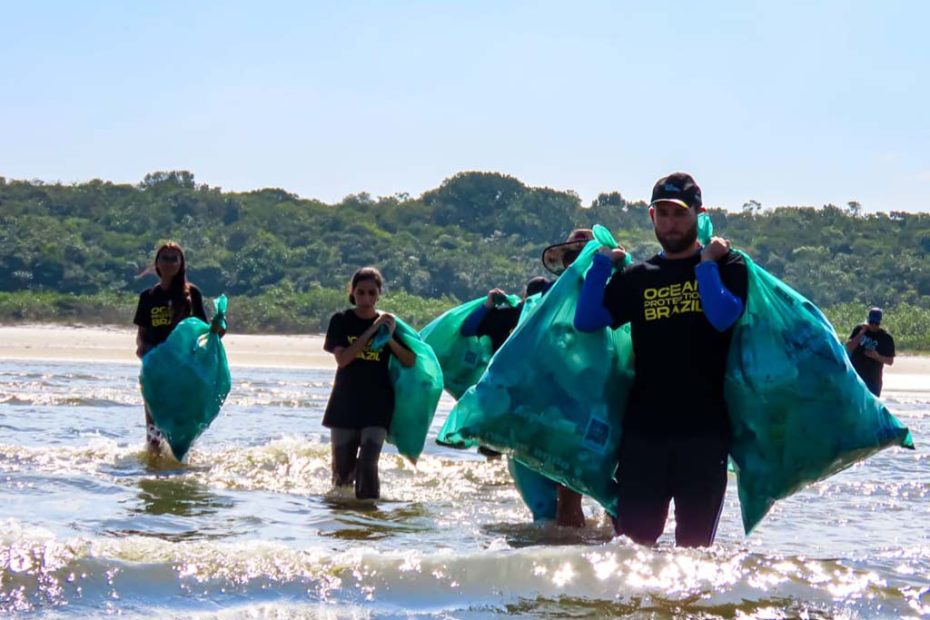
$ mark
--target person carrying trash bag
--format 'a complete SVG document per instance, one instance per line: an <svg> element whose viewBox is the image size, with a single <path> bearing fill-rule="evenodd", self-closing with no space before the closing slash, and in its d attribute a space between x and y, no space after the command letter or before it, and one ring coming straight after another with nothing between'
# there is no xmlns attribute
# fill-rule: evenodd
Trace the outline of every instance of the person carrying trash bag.
<svg viewBox="0 0 930 620"><path fill-rule="evenodd" d="M574 324L580 332L601 333L606 327L631 329L635 376L627 401L619 404L624 410L617 472L618 510L614 523L617 533L642 544L654 545L664 529L670 501L674 498L676 523L675 539L678 546L709 546L714 539L727 485L727 460L730 447L730 422L724 395L724 376L733 326L744 310L747 287L746 267L741 256L730 251L728 240L714 237L705 248L698 241L698 214L703 211L701 189L689 174L675 173L659 180L654 186L649 213L662 251L655 256L610 275L615 262L624 258L623 251L595 255L578 301Z"/></svg>
<svg viewBox="0 0 930 620"><path fill-rule="evenodd" d="M704 262L695 267L700 300L707 322L716 329L728 329L730 334L723 381L723 396L729 421L729 453L735 464L744 531L749 534L777 500L788 496L811 482L821 480L889 445L914 446L909 433L859 381L831 325L816 306L759 267L746 254L734 249L723 256L716 269ZM603 290L604 275L590 269L575 323L588 328L613 319L602 311L621 301L612 295L632 296L634 302L634 349L638 349L636 322L648 323L659 319L655 301L669 297L675 288L626 285L626 290ZM662 438L658 430L652 450L641 454L652 469L630 469L630 455L621 451L618 474L622 490L625 482L648 483L664 451L674 443ZM708 493L694 523L706 523L705 535L686 524L684 534L676 495L677 543L686 545L711 544L717 517L711 518L715 497ZM653 195L654 201L678 187L692 204L696 201L686 195L693 181L678 174L659 181ZM692 341L691 358L705 365L716 360L714 386L719 380L719 352L703 357ZM741 285L725 267L741 261L746 275L745 294L735 296ZM619 533L638 535L636 513L625 520L623 513L617 524ZM653 216L657 237L669 237L659 204L655 204ZM712 222L702 213L699 227L708 229L697 234L704 242L712 233ZM687 410L694 416L693 392L683 392L688 397ZM702 253L726 242L716 238L708 242ZM679 359L671 358L675 370L690 371ZM670 372L669 364L656 359L655 366ZM664 517L654 519L660 534ZM714 476L719 476L720 466L714 466ZM670 379L680 384L679 374ZM648 544L652 536L640 538ZM668 180L678 176L669 188ZM619 504L624 505L624 491Z"/></svg>
<svg viewBox="0 0 930 620"><path fill-rule="evenodd" d="M354 272L349 284L349 301L352 307L333 315L330 320L323 348L334 356L338 367L322 424L331 430L332 476L334 487L354 486L356 499L377 499L381 496L378 464L382 448L392 421L395 407L395 394L389 370L389 358L394 355L404 367L413 367L416 355L394 337L396 321L392 314L376 311L376 305L382 293L382 275L374 267L364 267ZM373 351L372 341L383 325L384 347Z"/></svg>
<svg viewBox="0 0 930 620"><path fill-rule="evenodd" d="M612 481L619 430L619 420L610 419L611 404L625 400L624 386L629 384L632 370L629 332L602 330L597 334L579 334L572 326L577 298L587 269L601 242L591 240L581 247L580 239L571 242L571 250L580 249L580 254L566 252L568 267L513 332L494 357L480 382L464 394L451 413L458 425L450 433L508 454L520 464L574 491L595 498L612 514L616 512L616 488ZM584 524L580 504L562 503L563 491L559 491L559 513L566 509L574 514L565 524L577 525Z"/></svg>
<svg viewBox="0 0 930 620"><path fill-rule="evenodd" d="M486 369L491 357L504 343L516 327L536 305L541 297L553 284L547 277L537 276L528 281L521 296L509 295L499 288L490 289L486 297L476 299L446 312L421 330L421 337L434 348L442 364L447 391L457 399L469 388L476 384ZM543 263L547 270L557 275L561 274L578 255L586 242L595 237L590 229L575 229L569 233L566 241L548 246L543 253ZM441 431L439 443L450 447L465 448L474 446L475 442L468 443L445 441Z"/></svg>
<svg viewBox="0 0 930 620"><path fill-rule="evenodd" d="M491 290L486 297L473 300L446 312L421 330L420 335L435 351L442 367L445 389L457 400L467 389L476 384L485 371L492 356L502 345L525 312L529 310L526 301L528 297L537 297L551 284L545 277L534 277L525 286L522 296L509 295L497 288ZM456 428L455 416L449 416L437 435L436 441L439 445L459 449L468 449L476 446L477 442L453 438L450 429ZM489 459L500 458L500 453L478 445L478 451Z"/></svg>
<svg viewBox="0 0 930 620"><path fill-rule="evenodd" d="M225 310L225 296L214 321L208 325L201 291L187 280L185 255L181 246L169 240L157 249L153 263L142 275L154 273L160 281L140 294L133 321L137 325L136 354L143 362L141 381L145 403L146 447L150 454L157 455L162 451L164 436L159 424L172 424L173 430L169 443L177 460L183 459L192 441L212 421L229 390L229 373L220 339L226 333ZM189 399L180 409L170 404L173 398L192 398L191 393L178 388L177 382L192 379L178 371L179 362L188 372L207 373L204 380L214 384L213 400L219 400L212 414L198 409L189 418L184 418L193 404ZM149 354L168 340L182 322L190 318L200 319L175 338L179 343L153 357ZM200 341L201 332L206 331L217 336L215 340ZM195 361L187 356L198 348L197 342L202 346ZM153 420L152 404L160 410Z"/></svg>
<svg viewBox="0 0 930 620"><path fill-rule="evenodd" d="M528 281L516 306L512 302L513 296L509 296L502 290L498 288L491 289L481 305L474 307L460 327L460 335L464 337L477 337L486 336L490 338L492 351L496 352L503 344L517 325L526 299L531 296L542 293L548 289L551 283L546 277L538 276Z"/></svg>
<svg viewBox="0 0 930 620"><path fill-rule="evenodd" d="M461 326L460 335L466 338L488 336L494 353L499 349L519 323L525 319L553 284L546 277L535 277L527 283L519 304L515 306L501 289L491 289L481 305L475 306ZM531 512L534 522L555 521L557 525L569 527L584 527L585 521L580 495L508 456L508 470L522 499ZM556 276L562 274L579 255L585 244L594 238L592 229L573 229L563 242L550 245L543 251L542 260L544 267ZM453 443L454 429L458 428L458 419L453 411L436 438L440 445L463 448L476 444L475 441ZM482 445L477 450L490 459L500 457L501 453Z"/></svg>
<svg viewBox="0 0 930 620"><path fill-rule="evenodd" d="M425 341L433 346L441 360L446 389L457 398L466 390L477 383L494 353L502 346L520 320L529 309L525 303L528 298L537 299L552 284L546 277L537 276L528 281L521 296L509 295L499 288L491 289L485 298L480 298L449 311L423 329L421 333ZM508 470L522 499L529 509L534 522L552 521L557 519L557 484L508 458ZM477 445L476 441L452 440L451 436L457 425L455 416L450 414L437 436L436 442L443 446L464 449ZM502 453L478 444L478 452L490 460L500 458ZM458 379L455 383L457 394L450 387L451 377ZM448 346L443 346L441 335L445 335ZM441 351L449 351L444 360Z"/></svg>
<svg viewBox="0 0 930 620"><path fill-rule="evenodd" d="M426 325L420 332L420 337L433 348L442 368L445 391L457 399L470 387L478 382L493 354L502 344L517 323L527 297L538 293L546 288L548 280L542 277L535 277L528 282L521 297L508 295L499 289L492 289L487 296L470 301L447 311Z"/></svg>
<svg viewBox="0 0 930 620"><path fill-rule="evenodd" d="M501 347L519 322L522 316L532 308L525 303L528 298L542 295L552 284L546 277L538 276L528 281L518 302L514 305L513 300L516 296L506 294L503 290L496 288L490 290L483 303L473 309L462 324L459 333L463 340L486 337L490 339L490 346L492 354ZM478 446L478 452L489 458L499 458L501 454L484 446ZM549 516L548 509L542 509L543 517L534 512L534 520L545 520L553 518ZM516 465L508 464L512 474ZM480 377L479 375L468 387L475 384ZM535 505L541 505L545 502L530 502ZM490 360L490 356L485 363L485 368ZM529 479L528 475L520 479Z"/></svg>

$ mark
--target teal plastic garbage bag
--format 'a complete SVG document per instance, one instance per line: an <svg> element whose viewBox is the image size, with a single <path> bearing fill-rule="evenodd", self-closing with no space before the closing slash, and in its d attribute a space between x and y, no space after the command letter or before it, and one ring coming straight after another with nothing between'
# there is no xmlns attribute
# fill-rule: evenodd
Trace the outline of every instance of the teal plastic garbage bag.
<svg viewBox="0 0 930 620"><path fill-rule="evenodd" d="M184 459L192 444L210 425L217 416L231 388L231 377L224 347L218 334L210 330L212 325L192 316L180 322L171 333L166 341L152 349L143 357L140 381L143 397L156 427L160 430L178 461ZM214 301L215 313L212 323L226 329L227 297L222 295Z"/></svg>
<svg viewBox="0 0 930 620"><path fill-rule="evenodd" d="M510 454L521 463L557 482L597 500L612 514L616 514L616 482L614 476L620 437L620 425L633 375L631 338L629 328L582 333L573 328L574 315L584 276L600 246L601 241L592 241L525 317L494 357L480 382L464 394L452 411L458 426L449 434Z"/></svg>
<svg viewBox="0 0 930 620"><path fill-rule="evenodd" d="M757 265L743 252L749 276L748 297L744 313L734 327L726 372L725 393L733 434L731 456L736 467L743 525L748 535L777 500L789 496L806 485L825 478L891 445L913 448L910 433L866 387L853 368L831 324L814 304Z"/></svg>
<svg viewBox="0 0 930 620"><path fill-rule="evenodd" d="M543 293L537 293L527 297L524 301L518 321L518 325L525 321L526 319L539 304L543 297Z"/></svg>
<svg viewBox="0 0 930 620"><path fill-rule="evenodd" d="M465 337L461 335L461 327L471 313L485 302L486 297L481 297L451 309L429 323L420 332L420 336L434 351L442 369L444 385L447 392L457 399L469 388L477 383L487 367L493 353L490 337L484 336ZM517 295L507 296L507 303L513 308L521 301Z"/></svg>
<svg viewBox="0 0 930 620"><path fill-rule="evenodd" d="M421 338L432 347L442 368L444 385L447 392L457 399L469 388L476 384L485 371L493 354L491 339L487 336L465 337L461 335L461 328L468 316L485 301L486 296L467 302L444 313L424 327L420 332ZM441 445L459 449L465 449L477 446L477 441L460 439L452 430L459 426L455 416L450 413L437 435L436 442ZM519 296L509 295L507 299L508 305L515 306L519 303Z"/></svg>
<svg viewBox="0 0 930 620"><path fill-rule="evenodd" d="M706 212L701 212L698 217L698 240L701 244L706 246L710 241L712 239L714 230L712 220Z"/></svg>
<svg viewBox="0 0 930 620"><path fill-rule="evenodd" d="M396 318L395 336L416 355L413 367L404 367L394 355L390 356L388 367L395 395L395 406L387 441L395 445L399 453L415 463L422 452L428 431L433 419L443 387L443 374L438 360L432 348L422 340L416 330L401 320Z"/></svg>

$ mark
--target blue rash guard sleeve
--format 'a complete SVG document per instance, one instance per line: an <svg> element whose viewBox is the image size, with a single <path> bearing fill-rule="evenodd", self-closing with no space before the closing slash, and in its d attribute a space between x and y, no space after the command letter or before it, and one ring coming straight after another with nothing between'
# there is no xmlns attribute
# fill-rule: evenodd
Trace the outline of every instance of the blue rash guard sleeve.
<svg viewBox="0 0 930 620"><path fill-rule="evenodd" d="M465 337L477 336L480 325L487 314L489 310L483 303L470 313L460 328L460 334Z"/></svg>
<svg viewBox="0 0 930 620"><path fill-rule="evenodd" d="M606 283L612 272L612 260L603 254L596 254L592 264L586 275L580 292L573 323L576 330L583 332L589 332L608 327L612 324L613 319L610 313L604 305L604 294Z"/></svg>
<svg viewBox="0 0 930 620"><path fill-rule="evenodd" d="M740 317L744 309L744 302L725 287L721 279L718 263L711 261L703 261L696 266L695 270L701 303L706 317L711 324L717 331L722 332L730 328Z"/></svg>

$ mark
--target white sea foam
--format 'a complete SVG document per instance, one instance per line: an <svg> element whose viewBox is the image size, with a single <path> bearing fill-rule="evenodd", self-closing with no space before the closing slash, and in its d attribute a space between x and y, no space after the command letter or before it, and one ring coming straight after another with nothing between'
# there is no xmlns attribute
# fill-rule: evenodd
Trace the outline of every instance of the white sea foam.
<svg viewBox="0 0 930 620"><path fill-rule="evenodd" d="M430 443L451 402L444 399L424 454L415 467L387 446L381 461L382 501L357 503L349 493L331 493L329 433L320 423L332 371L237 370L235 390L220 417L195 446L186 465L146 458L143 447L142 411L133 367L56 365L51 369L0 363L0 615L21 612L46 617L122 616L191 618L406 617L442 618L618 616L641 617L893 617L930 615L930 462L925 451L887 450L778 504L750 538L743 536L732 479L715 548L707 552L672 549L673 514L659 548L652 551L616 540L601 508L586 501L588 525L583 531L533 523L510 481L504 462L442 448ZM930 398L925 393L888 390L886 403L911 429L919 448L930 430Z"/></svg>

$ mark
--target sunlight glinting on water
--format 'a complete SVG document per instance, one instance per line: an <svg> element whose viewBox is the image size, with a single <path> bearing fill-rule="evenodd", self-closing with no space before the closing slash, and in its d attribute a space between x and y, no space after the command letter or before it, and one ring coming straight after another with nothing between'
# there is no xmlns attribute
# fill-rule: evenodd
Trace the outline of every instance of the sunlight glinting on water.
<svg viewBox="0 0 930 620"><path fill-rule="evenodd" d="M576 547L510 550L487 554L372 553L361 548L337 554L318 549L289 549L277 544L254 542L223 544L196 542L176 544L144 537L88 541L83 540L59 541L46 532L10 521L3 524L0 570L5 585L4 607L9 610L33 610L37 598L51 605L80 590L104 587L108 596L117 596L135 580L133 565L142 562L163 567L155 571L170 582L176 579L185 592L247 592L285 586L317 601L340 600L353 591L363 599L398 605L416 598L419 604L448 605L461 598L491 604L507 591L530 593L544 599L566 594L603 600L623 600L646 597L698 610L704 605L719 606L745 598L762 602L773 588L816 606L828 605L831 597L848 605L856 601L880 600L895 594L875 572L854 570L829 561L769 559L747 554L663 549L654 550L614 543L599 551ZM925 608L916 590L900 592L918 614Z"/></svg>
<svg viewBox="0 0 930 620"><path fill-rule="evenodd" d="M649 549L612 539L612 528L602 509L586 501L588 526L582 530L533 523L511 481L505 461L437 447L431 440L415 466L387 447L381 458L382 501L357 503L350 492L331 492L329 434L319 423L332 380L326 373L242 370L221 417L192 450L187 465L148 459L142 450L141 404L134 367L108 366L77 372L66 363L45 370L0 368L0 489L7 511L0 514L0 613L31 612L75 618L90 609L141 617L330 617L394 617L411 608L426 617L463 618L595 615L742 617L893 617L930 615L930 551L925 532L930 510L929 454L891 449L777 504L755 534L745 539L739 525L739 504L732 479L717 544L709 551L672 548L673 514L659 548ZM895 401L918 439L926 432L930 399L924 394ZM434 435L452 404L444 397L432 431ZM229 610L216 612L217 599Z"/></svg>
<svg viewBox="0 0 930 620"><path fill-rule="evenodd" d="M210 455L210 464L205 471L196 473L194 477L209 484L235 490L260 490L304 495L325 493L330 487L330 454L328 445L298 437L285 437L265 445L245 448L232 448ZM192 462L201 462L204 456L195 452L191 457Z"/></svg>
<svg viewBox="0 0 930 620"><path fill-rule="evenodd" d="M37 471L52 474L68 474L78 472L89 474L96 474L103 465L115 465L127 459L135 461L141 451L138 446L128 447L117 445L113 440L95 437L88 440L85 447L57 447L52 449L0 444L0 472Z"/></svg>

